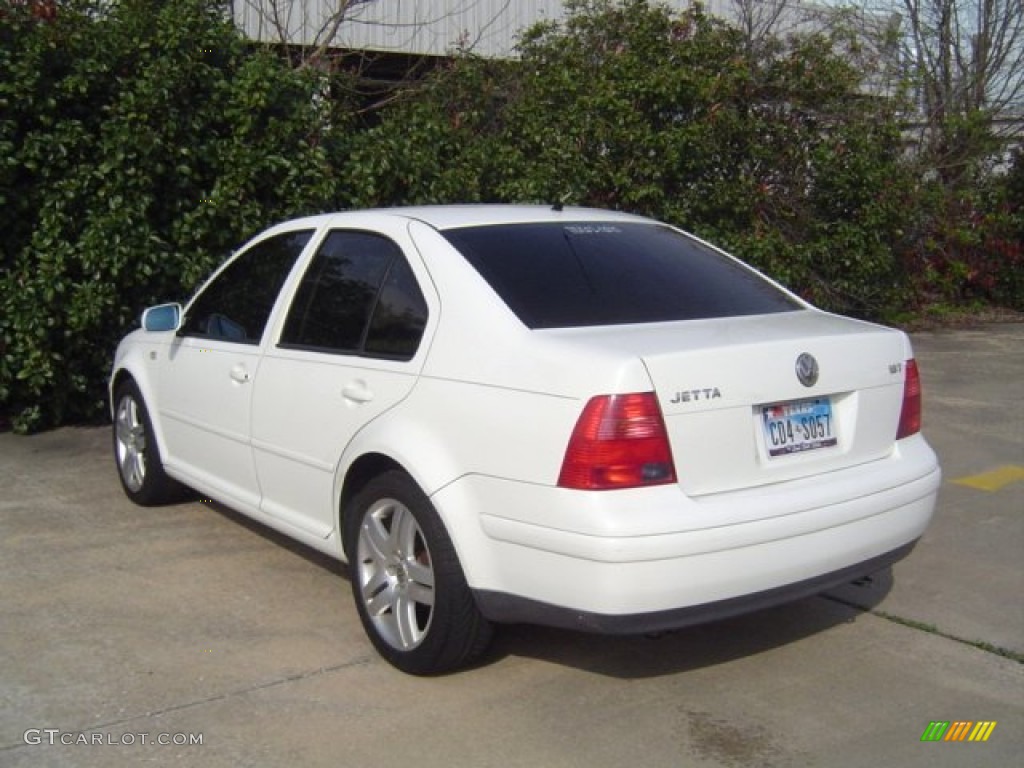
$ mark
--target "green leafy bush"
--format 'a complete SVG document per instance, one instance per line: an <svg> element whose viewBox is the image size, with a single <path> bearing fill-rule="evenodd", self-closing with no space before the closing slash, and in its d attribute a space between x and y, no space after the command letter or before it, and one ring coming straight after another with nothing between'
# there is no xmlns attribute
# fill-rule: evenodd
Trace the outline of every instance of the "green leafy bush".
<svg viewBox="0 0 1024 768"><path fill-rule="evenodd" d="M103 410L105 376L114 344L148 303L182 297L237 244L275 218L326 207L332 199L332 176L325 149L318 143L317 80L244 43L214 2L124 0L113 3L61 3L55 18L41 21L25 5L6 5L0 16L0 115L0 148L0 231L4 231L0 288L0 397L16 428L26 430L95 416Z"/></svg>
<svg viewBox="0 0 1024 768"><path fill-rule="evenodd" d="M973 188L952 194L937 181L921 186L914 212L918 230L900 255L907 275L908 289L907 304L920 309L935 305L946 307L995 305L1022 311L1024 304L1024 220L1015 171L1008 176L996 176Z"/></svg>

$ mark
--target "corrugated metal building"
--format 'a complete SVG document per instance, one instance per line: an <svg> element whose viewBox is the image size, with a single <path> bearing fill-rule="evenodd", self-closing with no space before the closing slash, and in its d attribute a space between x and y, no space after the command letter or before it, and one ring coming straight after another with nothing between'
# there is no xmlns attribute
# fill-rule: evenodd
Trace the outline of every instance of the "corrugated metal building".
<svg viewBox="0 0 1024 768"><path fill-rule="evenodd" d="M556 0L231 0L232 13L238 26L253 40L308 46L326 44L333 48L431 56L446 56L461 48L488 57L509 57L515 55L515 46L521 31L538 21L562 19L565 12L564 3ZM710 12L728 17L733 15L733 0L705 0L704 7ZM691 0L673 0L667 5L680 9L691 6Z"/></svg>

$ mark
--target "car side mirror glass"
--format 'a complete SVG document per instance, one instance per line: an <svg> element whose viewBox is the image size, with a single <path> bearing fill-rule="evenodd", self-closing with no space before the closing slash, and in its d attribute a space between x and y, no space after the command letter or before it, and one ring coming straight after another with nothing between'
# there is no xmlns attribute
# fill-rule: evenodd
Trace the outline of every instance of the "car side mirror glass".
<svg viewBox="0 0 1024 768"><path fill-rule="evenodd" d="M147 308L142 315L142 328L149 332L162 332L178 330L182 315L182 306L177 303L168 303Z"/></svg>

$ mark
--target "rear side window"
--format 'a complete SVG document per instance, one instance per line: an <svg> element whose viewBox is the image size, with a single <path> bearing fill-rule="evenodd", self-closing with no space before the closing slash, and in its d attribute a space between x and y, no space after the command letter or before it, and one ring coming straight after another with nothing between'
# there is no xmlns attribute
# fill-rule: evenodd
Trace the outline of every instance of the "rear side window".
<svg viewBox="0 0 1024 768"><path fill-rule="evenodd" d="M791 311L800 307L789 296L750 270L693 239L662 225L628 222L555 223L555 222L462 228L442 233L469 261L527 327L531 329L644 323L713 318Z"/></svg>
<svg viewBox="0 0 1024 768"><path fill-rule="evenodd" d="M353 231L335 231L328 235L303 277L287 317L280 341L281 346L315 351L363 355L405 360L414 356L427 321L427 307L415 278L400 248L390 239L377 234Z"/></svg>
<svg viewBox="0 0 1024 768"><path fill-rule="evenodd" d="M201 291L189 307L180 334L202 338L248 344L259 344L271 311L284 281L312 235L312 231L305 230L280 234L262 241L241 254Z"/></svg>

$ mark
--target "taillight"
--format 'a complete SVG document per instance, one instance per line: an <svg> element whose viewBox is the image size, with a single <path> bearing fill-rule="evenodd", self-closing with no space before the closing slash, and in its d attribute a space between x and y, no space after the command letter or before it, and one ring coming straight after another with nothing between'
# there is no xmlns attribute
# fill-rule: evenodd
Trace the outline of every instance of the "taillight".
<svg viewBox="0 0 1024 768"><path fill-rule="evenodd" d="M589 490L620 489L674 483L676 479L665 423L654 392L596 396L588 402L579 418L569 441L558 482L560 487Z"/></svg>
<svg viewBox="0 0 1024 768"><path fill-rule="evenodd" d="M905 365L905 376L902 405L896 439L901 439L912 435L920 431L922 419L921 392L921 385L919 372L915 359L909 359Z"/></svg>

